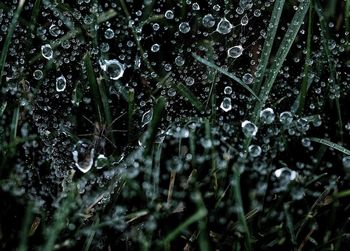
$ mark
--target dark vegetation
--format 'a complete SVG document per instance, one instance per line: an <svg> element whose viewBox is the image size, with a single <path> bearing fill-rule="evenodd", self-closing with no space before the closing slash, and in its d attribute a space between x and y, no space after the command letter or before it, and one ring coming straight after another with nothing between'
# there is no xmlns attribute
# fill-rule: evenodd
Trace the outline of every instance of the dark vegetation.
<svg viewBox="0 0 350 251"><path fill-rule="evenodd" d="M136 0L99 1L95 0L61 1L52 0L2 0L0 7L0 250L249 250L330 250L341 251L350 249L349 203L350 189L350 134L349 103L350 1L297 0L236 0Z"/></svg>

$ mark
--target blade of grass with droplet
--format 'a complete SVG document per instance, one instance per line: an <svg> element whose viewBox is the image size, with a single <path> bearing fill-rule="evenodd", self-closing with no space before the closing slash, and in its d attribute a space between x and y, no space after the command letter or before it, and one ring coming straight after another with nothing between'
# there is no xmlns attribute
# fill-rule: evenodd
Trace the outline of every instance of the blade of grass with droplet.
<svg viewBox="0 0 350 251"><path fill-rule="evenodd" d="M307 45L306 49L307 49L304 67L304 75L302 83L300 92L297 99L295 103L292 107L292 112L295 112L302 113L304 109L307 93L310 85L309 80L309 74L310 66L309 62L311 57L311 48L313 32L313 0L311 0L310 8L309 9L307 37Z"/></svg>
<svg viewBox="0 0 350 251"><path fill-rule="evenodd" d="M7 102L5 100L5 102L1 104L0 109L0 116L2 116L7 106Z"/></svg>
<svg viewBox="0 0 350 251"><path fill-rule="evenodd" d="M281 15L284 7L285 0L278 0L280 1L275 1L274 7L269 24L268 25L266 37L261 54L263 56L261 56L259 64L257 68L256 77L254 80L253 85L253 90L257 93L260 91L261 85L265 75L267 64L268 64L275 37L280 20Z"/></svg>
<svg viewBox="0 0 350 251"><path fill-rule="evenodd" d="M257 102L254 108L250 121L253 121L257 126L258 122L258 117L268 98L271 90L287 56L292 46L302 24L308 10L310 4L310 0L302 0L298 8L293 17L290 25L286 32L284 37L275 56L275 59L269 71L269 75L265 83L262 87L259 95L261 102ZM251 138L246 138L243 144L245 153L251 141Z"/></svg>
<svg viewBox="0 0 350 251"><path fill-rule="evenodd" d="M14 145L13 146L10 150L11 153L14 153L15 146L16 146L15 142L16 142L17 133L19 117L19 110L20 110L19 106L16 106L14 109L13 113L12 120L10 128L11 128L10 133L10 145Z"/></svg>
<svg viewBox="0 0 350 251"><path fill-rule="evenodd" d="M174 86L174 87L179 94L187 99L198 111L202 111L204 110L204 106L188 87L187 87L181 83L178 84Z"/></svg>
<svg viewBox="0 0 350 251"><path fill-rule="evenodd" d="M329 38L327 26L325 18L322 10L319 1L316 1L316 7L315 5L316 12L319 18L321 30L321 39L323 47L324 50L327 58L328 64L329 69L332 81L334 86L338 84L339 83L338 78L338 76L334 62L335 62L329 49ZM341 141L343 141L343 133L344 135L343 128L342 116L341 112L339 99L336 95L335 97L335 101L338 119L338 133L340 137Z"/></svg>
<svg viewBox="0 0 350 251"><path fill-rule="evenodd" d="M11 39L12 39L18 20L19 17L21 13L25 0L20 0L16 11L13 16L10 24L8 28L8 32L5 39L1 52L0 57L0 87L2 83L2 81L3 73L7 57Z"/></svg>
<svg viewBox="0 0 350 251"><path fill-rule="evenodd" d="M129 89L128 96L128 138L129 144L133 144L134 140L135 142L136 137L134 137L138 134L135 134L134 114L135 110L135 93L134 89Z"/></svg>
<svg viewBox="0 0 350 251"><path fill-rule="evenodd" d="M31 18L30 21L30 32L32 33L34 30L37 22L37 18L40 10L41 4L41 0L36 0L33 7L32 12Z"/></svg>
<svg viewBox="0 0 350 251"><path fill-rule="evenodd" d="M33 204L31 201L27 206L25 215L24 220L22 224L22 229L20 235L20 242L17 251L24 251L28 250L28 240L31 224L31 222L33 218Z"/></svg>
<svg viewBox="0 0 350 251"><path fill-rule="evenodd" d="M152 119L146 132L146 137L144 141L145 147L144 156L149 156L152 151L152 144L153 144L156 137L157 132L157 128L161 120L164 111L166 106L166 100L164 97L160 97L157 101L153 108L153 112Z"/></svg>
<svg viewBox="0 0 350 251"><path fill-rule="evenodd" d="M300 4L282 41L276 54L274 62L270 68L269 75L266 82L262 88L259 96L262 101L256 105L253 116L254 116L253 122L257 120L257 117L268 98L271 90L287 56L292 46L302 24L310 4L310 0L303 0Z"/></svg>
<svg viewBox="0 0 350 251"><path fill-rule="evenodd" d="M260 100L258 96L254 93L254 91L241 80L233 74L223 69L207 60L193 53L194 54L192 54L195 59L201 63L209 67L214 69L230 78L239 84L247 90L260 102Z"/></svg>
<svg viewBox="0 0 350 251"><path fill-rule="evenodd" d="M96 110L98 117L99 122L101 123L105 122L104 121L102 113L103 108L99 91L99 87L98 87L96 79L91 60L90 56L87 52L84 57L84 64L85 64L88 81L91 89L91 94L92 94Z"/></svg>
<svg viewBox="0 0 350 251"><path fill-rule="evenodd" d="M344 13L345 15L345 31L347 34L346 39L347 37L347 45L349 49L350 43L350 0L346 0Z"/></svg>
<svg viewBox="0 0 350 251"><path fill-rule="evenodd" d="M324 145L341 152L347 155L350 155L350 150L349 150L342 146L338 144L332 142L328 140L314 137L311 137L310 140Z"/></svg>

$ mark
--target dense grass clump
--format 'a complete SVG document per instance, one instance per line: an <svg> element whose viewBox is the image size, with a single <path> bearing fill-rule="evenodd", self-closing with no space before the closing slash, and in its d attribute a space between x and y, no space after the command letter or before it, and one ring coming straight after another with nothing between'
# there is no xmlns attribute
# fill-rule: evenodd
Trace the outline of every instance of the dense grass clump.
<svg viewBox="0 0 350 251"><path fill-rule="evenodd" d="M236 0L142 0L83 0L71 1L39 0L3 0L0 4L0 250L236 250L322 250L344 251L350 248L349 204L350 200L350 114L349 108L350 57L350 1L340 0Z"/></svg>

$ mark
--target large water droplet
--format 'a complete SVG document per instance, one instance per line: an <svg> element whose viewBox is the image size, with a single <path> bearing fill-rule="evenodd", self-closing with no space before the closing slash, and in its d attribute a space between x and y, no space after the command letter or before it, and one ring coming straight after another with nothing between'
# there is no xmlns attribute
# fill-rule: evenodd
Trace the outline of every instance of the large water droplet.
<svg viewBox="0 0 350 251"><path fill-rule="evenodd" d="M112 80L117 80L121 78L123 76L124 72L124 67L118 60L114 59L110 60L102 60L100 61L100 65L101 69L105 71Z"/></svg>
<svg viewBox="0 0 350 251"><path fill-rule="evenodd" d="M202 22L203 26L207 28L211 28L214 27L215 23L215 19L214 18L211 14L208 14L204 16L202 20Z"/></svg>
<svg viewBox="0 0 350 251"><path fill-rule="evenodd" d="M261 121L265 124L269 124L273 123L274 119L275 119L275 115L273 109L271 108L266 108L260 112L260 117Z"/></svg>
<svg viewBox="0 0 350 251"><path fill-rule="evenodd" d="M225 97L221 103L220 107L223 111L227 112L231 110L232 109L231 98L227 97Z"/></svg>
<svg viewBox="0 0 350 251"><path fill-rule="evenodd" d="M56 79L56 91L59 92L63 92L65 90L66 86L66 80L64 76L62 75Z"/></svg>
<svg viewBox="0 0 350 251"><path fill-rule="evenodd" d="M51 60L53 57L53 51L50 44L44 44L46 45L42 45L41 48L41 52L43 57L49 60Z"/></svg>
<svg viewBox="0 0 350 251"><path fill-rule="evenodd" d="M255 136L258 130L257 126L253 123L247 120L246 120L241 124L242 130L243 132L246 137L251 137Z"/></svg>
<svg viewBox="0 0 350 251"><path fill-rule="evenodd" d="M239 46L236 46L229 48L227 52L228 56L228 57L237 58L241 56L243 52L243 47L241 45L237 45Z"/></svg>
<svg viewBox="0 0 350 251"><path fill-rule="evenodd" d="M216 31L220 33L221 34L226 34L230 33L233 27L233 25L225 18L221 18L221 19L217 26Z"/></svg>

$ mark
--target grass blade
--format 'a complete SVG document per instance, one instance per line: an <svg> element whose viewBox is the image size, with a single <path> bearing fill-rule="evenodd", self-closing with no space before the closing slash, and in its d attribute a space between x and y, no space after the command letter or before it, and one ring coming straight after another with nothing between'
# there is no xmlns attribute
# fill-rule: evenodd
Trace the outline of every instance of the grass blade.
<svg viewBox="0 0 350 251"><path fill-rule="evenodd" d="M286 0L281 0L279 1L275 1L274 7L268 27L266 37L261 55L260 62L258 68L257 67L256 77L253 84L254 86L253 90L256 92L260 91L261 84L265 75L266 69L270 56L273 44L274 39L277 31L278 26L283 9L285 1Z"/></svg>
<svg viewBox="0 0 350 251"><path fill-rule="evenodd" d="M202 111L204 110L204 106L199 100L192 92L190 89L181 83L177 84L179 85L175 85L175 88L180 95L188 99L188 100L198 111Z"/></svg>
<svg viewBox="0 0 350 251"><path fill-rule="evenodd" d="M324 145L341 152L347 155L350 155L350 150L349 150L344 147L340 145L324 139L313 137L309 139L310 140Z"/></svg>
<svg viewBox="0 0 350 251"><path fill-rule="evenodd" d="M90 55L87 53L84 57L84 63L86 68L88 81L90 85L93 98L95 104L96 110L98 117L99 122L102 123L104 122L103 116L102 114L103 106L101 102L101 99L99 91L99 87L98 87L96 79L91 60Z"/></svg>
<svg viewBox="0 0 350 251"><path fill-rule="evenodd" d="M19 17L23 7L25 0L20 0L16 11L13 16L12 20L9 26L8 32L0 55L0 87L2 83L3 72L5 65L7 57L11 39L12 39L18 20Z"/></svg>
<svg viewBox="0 0 350 251"><path fill-rule="evenodd" d="M200 208L196 213L191 216L176 228L165 237L162 242L162 245L165 246L171 242L173 240L184 230L189 226L194 223L200 220L206 216L207 214L207 210L203 208Z"/></svg>
<svg viewBox="0 0 350 251"><path fill-rule="evenodd" d="M251 93L259 102L261 101L259 98L252 89L248 86L241 80L233 74L223 69L207 60L193 53L194 54L192 54L195 59L201 63L209 67L214 69L230 78L239 84Z"/></svg>
<svg viewBox="0 0 350 251"><path fill-rule="evenodd" d="M309 62L311 57L311 49L313 30L313 5L312 0L311 0L311 4L309 10L308 24L307 47L307 51L305 60L304 75L302 83L301 89L294 107L295 108L291 110L294 112L299 111L297 112L302 113L304 109L306 97L309 86L309 74L310 66Z"/></svg>

